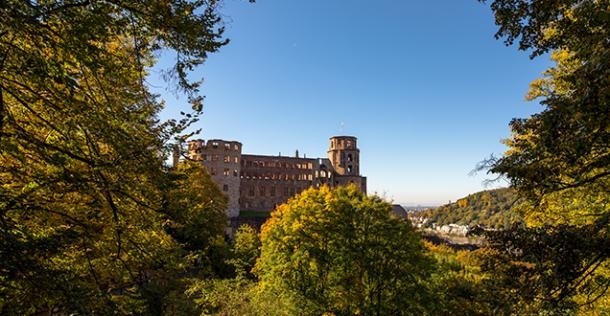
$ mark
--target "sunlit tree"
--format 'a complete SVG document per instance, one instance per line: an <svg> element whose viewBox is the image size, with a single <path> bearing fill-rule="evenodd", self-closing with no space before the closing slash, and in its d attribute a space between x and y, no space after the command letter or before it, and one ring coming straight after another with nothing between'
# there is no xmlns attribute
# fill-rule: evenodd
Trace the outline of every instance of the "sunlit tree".
<svg viewBox="0 0 610 316"><path fill-rule="evenodd" d="M262 292L266 291L287 296L301 314L320 314L327 312L342 315L354 314L379 315L422 314L430 302L424 281L431 270L432 260L426 257L419 236L415 232L409 222L391 215L391 205L377 197L367 197L354 186L331 189L325 187L307 190L277 208L262 229L261 235L262 249L255 270L260 278L259 286Z"/></svg>

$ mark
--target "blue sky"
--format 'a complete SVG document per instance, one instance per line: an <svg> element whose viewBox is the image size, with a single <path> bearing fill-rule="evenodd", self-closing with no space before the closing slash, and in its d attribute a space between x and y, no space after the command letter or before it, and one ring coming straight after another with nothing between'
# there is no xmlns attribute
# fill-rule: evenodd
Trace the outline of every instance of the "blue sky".
<svg viewBox="0 0 610 316"><path fill-rule="evenodd" d="M547 56L531 61L527 54L494 39L496 27L489 7L472 0L410 1L384 0L377 1L345 0L259 0L255 5L241 0L225 0L222 10L226 25L226 36L232 41L194 73L206 79L201 91L206 97L203 119L195 126L203 129L200 139L218 138L242 141L244 153L293 155L296 149L310 157L325 157L330 135L347 134L358 137L361 151L361 173L368 177L369 193L377 193L397 203L412 205L438 205L487 188L482 181L494 177L483 174L469 175L477 163L492 154L500 155L505 149L499 141L509 135L508 123L512 117L525 117L541 109L538 105L524 100L529 82L538 77L550 64ZM163 119L174 117L186 107L184 98L177 98L161 88L154 69L150 81L166 100L168 107L162 114ZM164 56L159 65L168 62Z"/></svg>

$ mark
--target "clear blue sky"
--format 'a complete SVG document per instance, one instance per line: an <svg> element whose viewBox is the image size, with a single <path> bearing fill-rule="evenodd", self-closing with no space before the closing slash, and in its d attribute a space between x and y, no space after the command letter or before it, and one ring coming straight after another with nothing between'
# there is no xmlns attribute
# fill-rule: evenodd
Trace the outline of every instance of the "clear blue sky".
<svg viewBox="0 0 610 316"><path fill-rule="evenodd" d="M231 42L195 72L206 79L201 91L206 97L203 119L196 125L204 130L199 138L217 138L241 141L245 153L268 154L294 154L295 148L309 157L325 157L329 137L338 134L357 135L361 152L361 173L368 177L369 194L376 192L397 203L412 205L438 205L484 189L483 180L493 177L483 174L474 176L468 175L478 162L492 154L501 154L505 148L499 141L509 135L508 123L512 117L525 117L541 109L537 104L523 100L529 83L551 64L545 56L533 61L525 54L493 38L496 28L489 7L473 0L411 1L383 0L379 1L343 0L259 0L255 5L241 0L226 0L222 10ZM169 103L161 118L177 117L177 113L184 108L185 98L176 99L163 89L155 88ZM150 82L160 87L153 71Z"/></svg>

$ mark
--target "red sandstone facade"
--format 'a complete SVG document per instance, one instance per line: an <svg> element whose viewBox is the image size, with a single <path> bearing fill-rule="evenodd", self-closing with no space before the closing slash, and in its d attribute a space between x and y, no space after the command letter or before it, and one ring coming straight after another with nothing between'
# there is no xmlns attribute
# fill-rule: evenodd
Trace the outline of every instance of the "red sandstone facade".
<svg viewBox="0 0 610 316"><path fill-rule="evenodd" d="M230 218L238 217L241 211L251 211L268 212L274 209L276 205L286 202L289 198L310 187L318 187L324 184L333 187L344 185L354 184L366 193L366 178L360 175L360 158L356 138L351 136L338 136L330 138L330 144L328 152L328 158L306 158L298 157L298 152L294 157L241 154L242 144L234 141L216 140L196 140L189 142L188 146L190 158L201 162L206 168L214 181L229 198L229 204L227 212Z"/></svg>

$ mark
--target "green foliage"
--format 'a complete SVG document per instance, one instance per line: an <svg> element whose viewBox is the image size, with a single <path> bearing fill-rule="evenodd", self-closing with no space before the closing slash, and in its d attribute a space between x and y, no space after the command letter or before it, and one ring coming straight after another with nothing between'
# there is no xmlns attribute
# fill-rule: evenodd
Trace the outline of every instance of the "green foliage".
<svg viewBox="0 0 610 316"><path fill-rule="evenodd" d="M438 225L456 224L473 226L480 225L488 228L503 229L511 227L513 224L522 222L521 214L515 208L516 197L512 189L502 188L474 193L453 203L442 206L430 211L421 214L429 219L428 224L436 223Z"/></svg>
<svg viewBox="0 0 610 316"><path fill-rule="evenodd" d="M244 277L250 279L256 279L252 271L252 270L256 262L260 255L261 242L257 231L249 225L243 225L235 232L235 239L232 250L232 258L229 263L233 266L238 277Z"/></svg>
<svg viewBox="0 0 610 316"><path fill-rule="evenodd" d="M421 240L408 222L391 216L391 205L377 197L367 197L354 186L332 189L326 187L307 190L276 209L267 223L263 226L261 234L262 250L255 269L260 278L259 288L262 293L283 293L300 314L321 314L326 312L338 315L357 314L375 315L422 314L431 302L425 283L432 269L433 261L425 255Z"/></svg>
<svg viewBox="0 0 610 316"><path fill-rule="evenodd" d="M253 316L284 315L301 315L302 313L295 309L286 293L280 292L260 291L257 283L253 281L239 277L232 279L195 280L186 293L192 298L194 305L199 308L201 315Z"/></svg>
<svg viewBox="0 0 610 316"><path fill-rule="evenodd" d="M194 305L198 306L201 315L225 315L229 316L256 315L256 304L253 304L250 298L254 293L254 282L241 278L229 279L199 280L194 281L187 291L187 295L192 298Z"/></svg>
<svg viewBox="0 0 610 316"><path fill-rule="evenodd" d="M545 72L545 77L531 83L528 99L538 99L544 107L543 111L525 119L514 119L511 123L512 136L504 142L510 147L500 159L489 159L487 166L491 171L509 179L519 196L528 198L524 207L528 229L516 229L493 238L490 271L495 271L500 285L518 301L533 308L530 312L541 310L563 313L569 310L581 312L607 308L609 276L607 268L610 256L608 249L610 218L610 95L610 6L608 1L555 0L547 1L509 0L496 0L491 3L499 29L496 37L504 37L509 45L518 40L520 50L531 50L533 58L549 51L556 65Z"/></svg>
<svg viewBox="0 0 610 316"><path fill-rule="evenodd" d="M166 197L164 202L166 219L163 225L165 231L173 237L188 254L184 256L204 275L225 276L231 274L231 269L224 262L224 258L229 257L229 247L225 240L225 229L228 219L225 213L227 206L227 199L205 170L199 163L187 161L179 164L177 170L171 173L173 180L168 189L164 191Z"/></svg>
<svg viewBox="0 0 610 316"><path fill-rule="evenodd" d="M595 226L573 227L575 226L560 226L533 228L514 228L507 231L488 232L489 248L494 250L493 255L481 257L483 270L494 274L495 281L499 284L497 292L502 293L513 300L512 305L534 311L541 311L561 315L576 311L578 307L576 301L587 304L604 294L610 284L610 276L599 270L595 278L590 277L597 269L605 267L604 259L610 246L610 240L607 235L600 235Z"/></svg>
<svg viewBox="0 0 610 316"><path fill-rule="evenodd" d="M191 270L189 255L191 251L206 248L218 233L218 209L222 203L210 207L193 203L216 193L191 191L181 186L206 185L168 172L164 160L168 142L196 119L200 112L202 98L197 95L198 83L187 79L188 72L225 44L215 1L30 1L8 0L0 3L0 314L156 314L174 309L183 298L184 285L177 277ZM145 86L146 69L154 64L154 55L161 51L176 54L176 64L167 74L190 99L194 112L178 122L159 123L157 116L163 105ZM198 215L210 216L210 222L204 222Z"/></svg>
<svg viewBox="0 0 610 316"><path fill-rule="evenodd" d="M498 295L497 289L488 285L489 275L481 271L481 262L477 255L478 250L474 252L468 251L456 251L446 246L426 243L427 248L437 261L437 269L432 276L429 286L433 290L435 303L429 313L433 315L509 315L511 310L504 297Z"/></svg>
<svg viewBox="0 0 610 316"><path fill-rule="evenodd" d="M533 82L529 94L530 99L538 99L545 108L542 112L525 119L516 119L511 122L512 137L505 142L510 147L502 158L489 161L490 171L507 177L519 192L533 201L536 213L563 213L557 215L561 221L568 222L577 216L567 217L565 210L558 212L551 201L581 192L580 200L570 204L570 210L589 217L589 223L606 216L610 211L607 189L610 179L610 49L607 42L610 37L610 8L607 1L547 1L541 4L523 0L497 0L492 3L500 29L497 36L505 36L509 43L519 38L521 49L532 49L536 55L553 49L552 56L557 64L545 73L545 77ZM553 224L554 218L549 216L546 224Z"/></svg>

